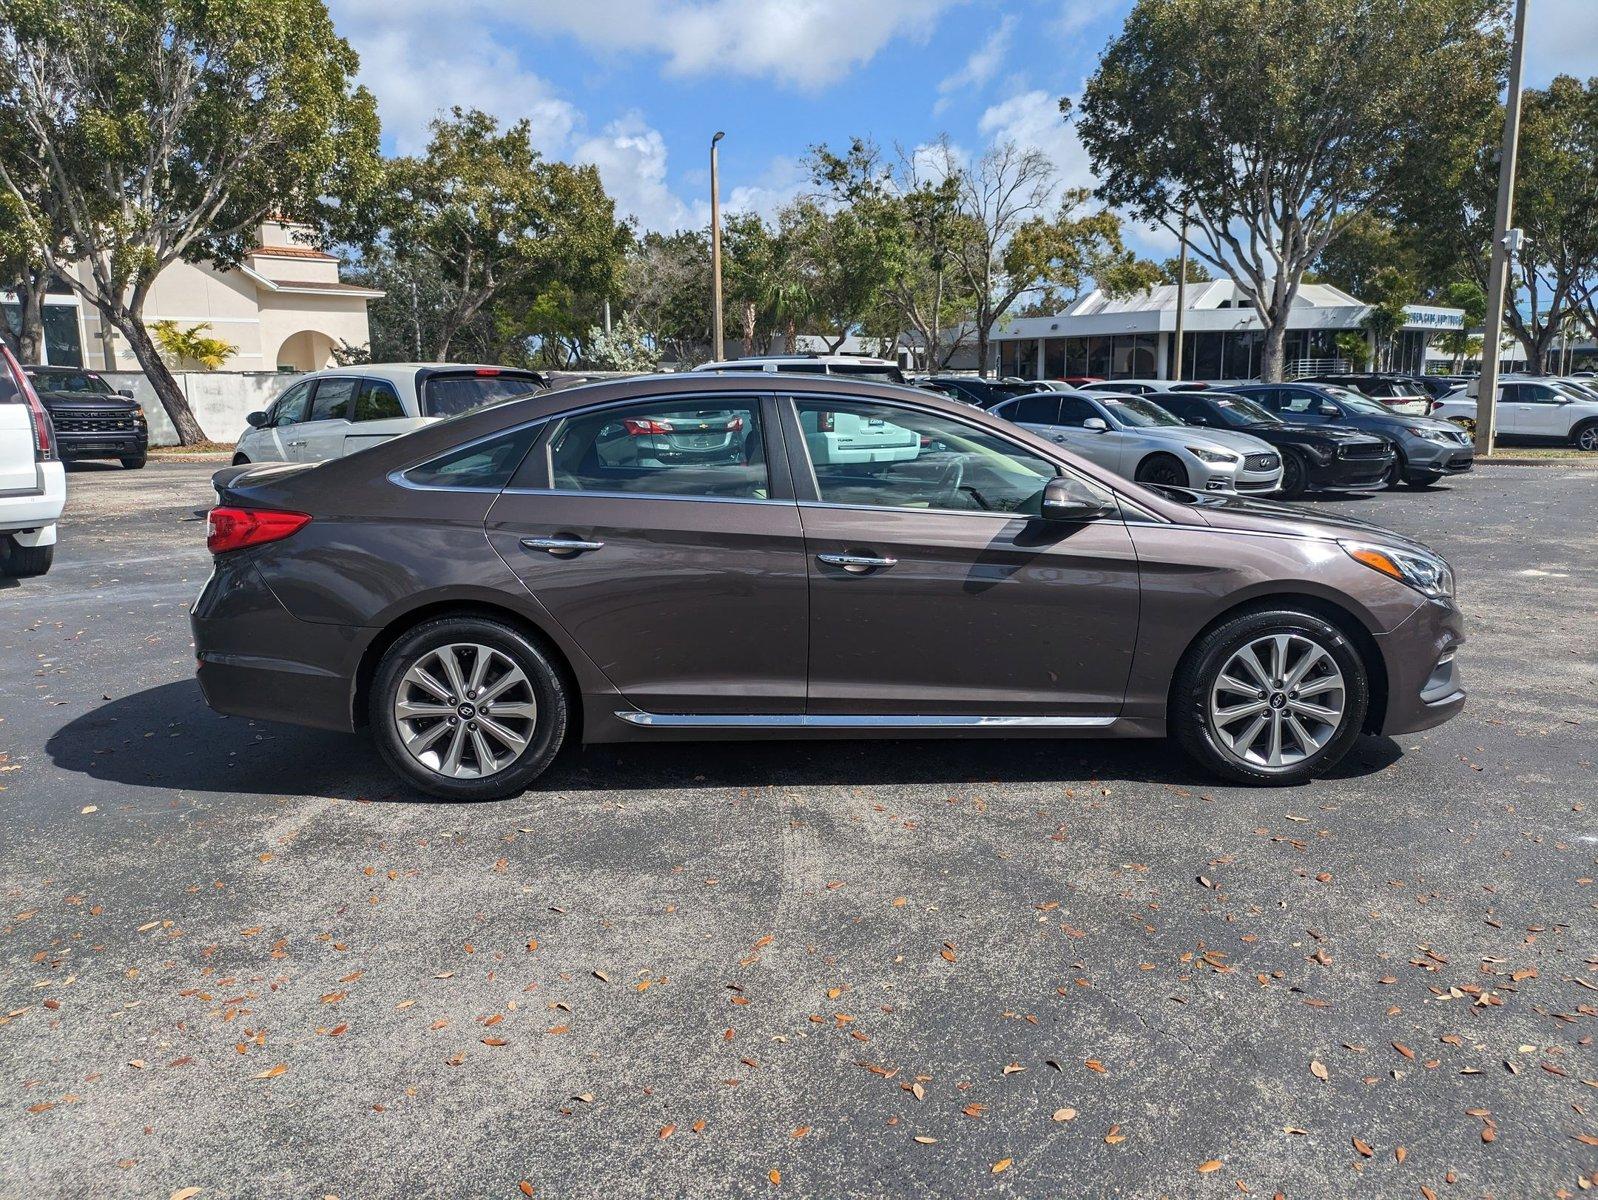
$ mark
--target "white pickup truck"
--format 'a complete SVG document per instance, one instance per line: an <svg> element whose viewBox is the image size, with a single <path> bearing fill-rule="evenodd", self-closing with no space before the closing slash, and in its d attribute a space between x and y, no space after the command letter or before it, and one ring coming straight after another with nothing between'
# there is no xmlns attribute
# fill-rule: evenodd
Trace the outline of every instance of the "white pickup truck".
<svg viewBox="0 0 1598 1200"><path fill-rule="evenodd" d="M46 574L52 563L56 538L56 522L64 508L66 493L64 467L56 452L51 420L19 364L6 347L0 344L0 574L19 578Z"/></svg>
<svg viewBox="0 0 1598 1200"><path fill-rule="evenodd" d="M1583 382L1536 378L1507 379L1499 384L1495 424L1496 434L1573 445L1584 451L1598 451L1598 392L1590 390ZM1429 414L1473 430L1477 412L1476 383L1455 390L1433 404Z"/></svg>

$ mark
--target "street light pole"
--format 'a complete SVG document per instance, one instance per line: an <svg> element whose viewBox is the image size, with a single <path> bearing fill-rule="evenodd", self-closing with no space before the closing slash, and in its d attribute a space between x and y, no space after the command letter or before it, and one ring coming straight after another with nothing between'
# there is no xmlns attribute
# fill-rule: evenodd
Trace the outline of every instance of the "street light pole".
<svg viewBox="0 0 1598 1200"><path fill-rule="evenodd" d="M712 335L713 345L712 358L718 362L724 359L722 270L721 265L721 237L719 207L718 144L725 135L723 131L717 131L713 136L710 147L711 228L713 312L713 324Z"/></svg>
<svg viewBox="0 0 1598 1200"><path fill-rule="evenodd" d="M1483 457L1491 454L1494 444L1499 359L1506 301L1514 298L1506 295L1511 256L1510 229L1512 221L1521 110L1526 18L1529 0L1517 0L1511 57L1497 201L1488 285L1481 374L1478 383L1475 453Z"/></svg>
<svg viewBox="0 0 1598 1200"><path fill-rule="evenodd" d="M1185 201L1182 218L1179 258L1179 275L1177 287L1177 304L1174 335L1174 365L1168 368L1168 378L1177 381L1183 380L1183 349L1185 326L1185 303L1188 266L1188 245L1189 207Z"/></svg>

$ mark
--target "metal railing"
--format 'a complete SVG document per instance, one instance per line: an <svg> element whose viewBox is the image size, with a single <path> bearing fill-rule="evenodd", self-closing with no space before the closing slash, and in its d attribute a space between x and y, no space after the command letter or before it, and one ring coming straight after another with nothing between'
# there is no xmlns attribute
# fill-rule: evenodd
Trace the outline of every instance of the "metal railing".
<svg viewBox="0 0 1598 1200"><path fill-rule="evenodd" d="M1300 359L1287 364L1284 374L1285 379L1298 379L1316 375L1349 373L1352 369L1350 361L1340 358L1325 358L1323 359Z"/></svg>

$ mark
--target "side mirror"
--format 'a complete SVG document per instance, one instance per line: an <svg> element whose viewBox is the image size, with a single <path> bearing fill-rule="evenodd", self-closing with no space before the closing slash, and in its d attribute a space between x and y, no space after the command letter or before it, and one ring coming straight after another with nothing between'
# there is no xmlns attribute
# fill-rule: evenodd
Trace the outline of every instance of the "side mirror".
<svg viewBox="0 0 1598 1200"><path fill-rule="evenodd" d="M256 411L247 414L246 419L248 425L254 428L260 428L265 426L267 419L265 411Z"/></svg>
<svg viewBox="0 0 1598 1200"><path fill-rule="evenodd" d="M1107 432L1109 429L1109 425L1103 418L1097 417L1091 417L1084 420L1082 427L1085 429L1100 432Z"/></svg>
<svg viewBox="0 0 1598 1200"><path fill-rule="evenodd" d="M134 391L130 388L121 388L117 390L116 394L125 398L134 399L135 395Z"/></svg>
<svg viewBox="0 0 1598 1200"><path fill-rule="evenodd" d="M1045 487L1041 504L1041 515L1045 520L1079 523L1093 520L1111 514L1115 508L1107 495L1071 476L1059 476L1049 481Z"/></svg>

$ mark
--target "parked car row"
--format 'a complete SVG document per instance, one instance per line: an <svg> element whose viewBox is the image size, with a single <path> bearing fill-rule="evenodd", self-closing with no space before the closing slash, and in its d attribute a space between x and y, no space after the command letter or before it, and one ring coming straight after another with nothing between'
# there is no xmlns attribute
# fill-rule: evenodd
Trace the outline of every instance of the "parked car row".
<svg viewBox="0 0 1598 1200"><path fill-rule="evenodd" d="M1588 452L1598 451L1598 384L1591 378L1573 377L1556 378L1509 375L1498 384L1494 423L1497 434L1542 442L1571 445ZM1468 431L1475 431L1479 387L1473 382L1459 387L1431 404L1430 415L1458 424Z"/></svg>

